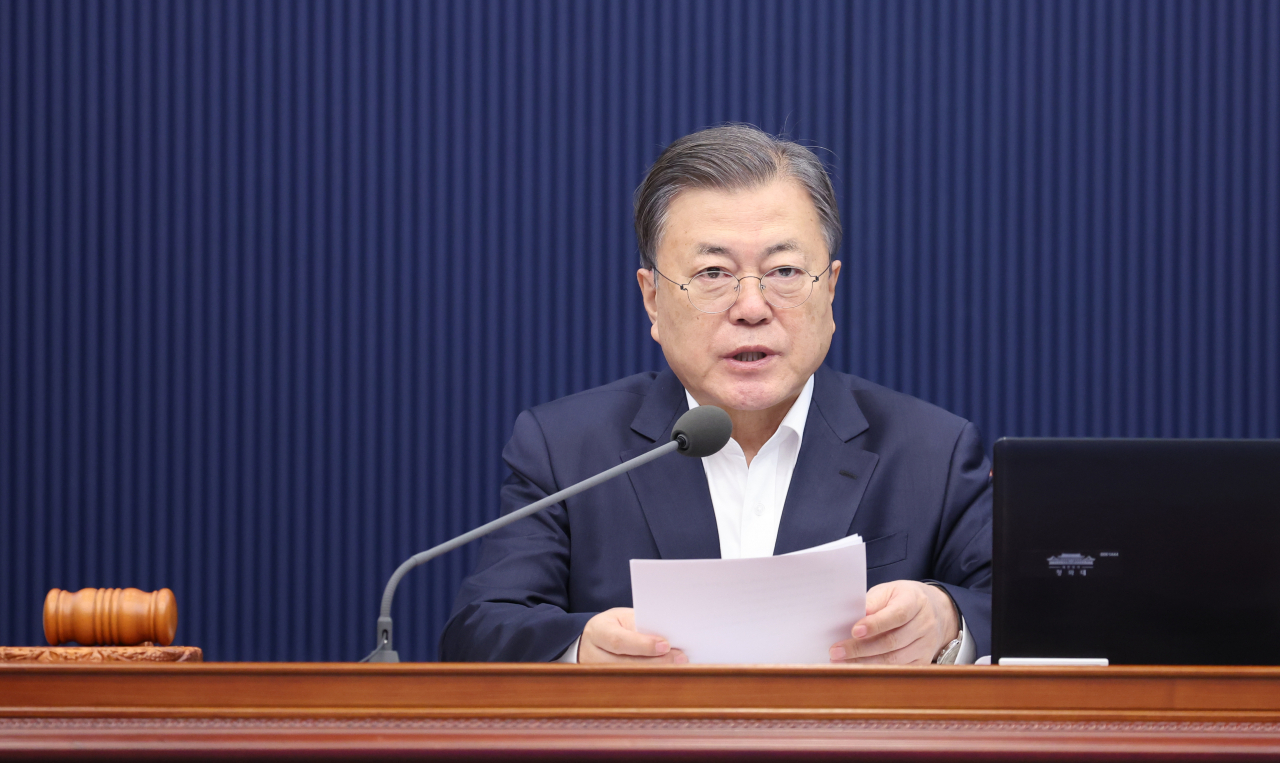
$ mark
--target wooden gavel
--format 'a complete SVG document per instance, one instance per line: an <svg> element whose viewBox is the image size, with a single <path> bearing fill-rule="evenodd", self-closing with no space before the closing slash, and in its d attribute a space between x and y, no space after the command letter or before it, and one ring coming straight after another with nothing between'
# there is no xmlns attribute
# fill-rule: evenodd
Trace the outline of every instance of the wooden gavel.
<svg viewBox="0 0 1280 763"><path fill-rule="evenodd" d="M85 645L111 645L130 646L150 642L165 646L172 644L176 633L178 615L175 595L168 587L154 592L145 592L134 588L118 589L85 588L73 593L53 588L46 597L43 618L45 636L49 644L55 646L72 641Z"/></svg>

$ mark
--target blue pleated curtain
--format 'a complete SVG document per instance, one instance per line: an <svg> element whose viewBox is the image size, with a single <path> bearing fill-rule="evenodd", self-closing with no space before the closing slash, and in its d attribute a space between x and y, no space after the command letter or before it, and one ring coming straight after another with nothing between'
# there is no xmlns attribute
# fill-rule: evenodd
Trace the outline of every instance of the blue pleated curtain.
<svg viewBox="0 0 1280 763"><path fill-rule="evenodd" d="M520 409L660 364L636 290L630 194L662 147L685 132L725 121L749 122L814 145L832 168L847 230L831 364L935 402L977 422L989 442L1002 435L1280 437L1280 155L1280 3L1251 1L551 2L329 2L8 0L0 3L0 644L39 643L42 598L50 587L171 586L180 600L179 642L202 646L211 660L355 660L371 648L381 585L403 557L496 516L501 448ZM405 659L430 660L458 583L475 559L470 548L415 571L399 589L398 644Z"/></svg>

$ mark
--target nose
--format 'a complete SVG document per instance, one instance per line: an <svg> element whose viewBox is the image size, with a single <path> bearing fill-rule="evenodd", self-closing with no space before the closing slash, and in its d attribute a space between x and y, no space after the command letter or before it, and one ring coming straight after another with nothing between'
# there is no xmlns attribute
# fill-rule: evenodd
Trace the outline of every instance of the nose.
<svg viewBox="0 0 1280 763"><path fill-rule="evenodd" d="M746 276L739 279L739 293L735 302L731 308L729 318L735 322L740 322L751 324L766 322L772 317L772 308L764 298L763 283L760 277L752 276Z"/></svg>

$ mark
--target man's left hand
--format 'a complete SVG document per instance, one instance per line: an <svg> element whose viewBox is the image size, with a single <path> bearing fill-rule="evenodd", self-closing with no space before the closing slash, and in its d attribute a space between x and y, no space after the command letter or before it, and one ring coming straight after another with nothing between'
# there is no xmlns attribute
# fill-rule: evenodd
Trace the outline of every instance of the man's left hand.
<svg viewBox="0 0 1280 763"><path fill-rule="evenodd" d="M945 592L920 582L899 580L874 586L867 593L867 616L855 623L851 632L852 638L839 642L830 648L830 659L837 663L890 664L897 665L930 664L943 647L958 636L960 626L954 606Z"/></svg>

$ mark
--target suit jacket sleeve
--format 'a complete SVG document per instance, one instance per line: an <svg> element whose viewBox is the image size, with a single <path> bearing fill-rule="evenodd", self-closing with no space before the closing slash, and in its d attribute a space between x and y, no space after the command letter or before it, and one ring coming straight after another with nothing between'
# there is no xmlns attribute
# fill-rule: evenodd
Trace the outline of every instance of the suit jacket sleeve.
<svg viewBox="0 0 1280 763"><path fill-rule="evenodd" d="M570 532L567 510L562 502L496 531L481 541L480 557L475 572L463 582L440 643L440 659L446 661L554 661L581 633L586 623L595 613L570 613L568 595ZM521 414L502 456L511 471L501 491L501 509L503 514L522 508L562 488L556 482L543 431L534 414L528 411Z"/></svg>
<svg viewBox="0 0 1280 763"><path fill-rule="evenodd" d="M937 578L956 603L975 642L977 656L990 654L991 644L992 528L992 486L989 461L986 457L976 427L971 423L966 423L956 441L951 459L941 518L942 525L934 565Z"/></svg>

